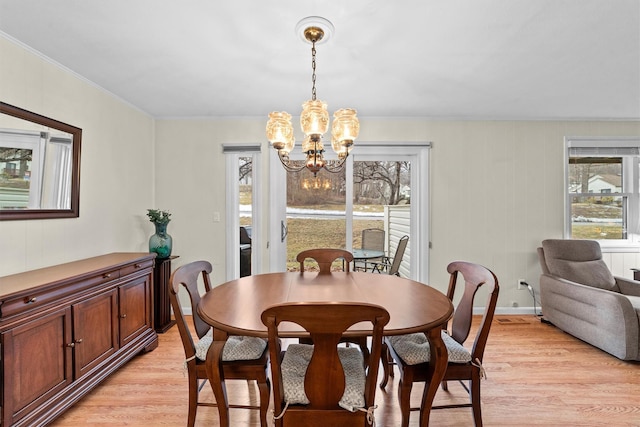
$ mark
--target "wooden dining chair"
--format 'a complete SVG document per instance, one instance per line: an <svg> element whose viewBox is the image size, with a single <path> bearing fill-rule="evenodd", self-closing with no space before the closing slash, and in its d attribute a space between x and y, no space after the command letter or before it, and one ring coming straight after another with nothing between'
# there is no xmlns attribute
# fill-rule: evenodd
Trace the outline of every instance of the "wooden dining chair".
<svg viewBox="0 0 640 427"><path fill-rule="evenodd" d="M451 330L447 331L447 324L443 328L442 337L448 352L448 361L447 368L442 384L443 390L448 391L447 381L458 380L470 396L470 403L464 404L433 406L432 409L459 407L472 407L474 422L477 427L482 426L480 391L480 381L484 374L482 363L485 348L495 310L499 289L497 277L488 269L480 265L461 261L449 263L447 268L450 278L447 296L452 302L456 289L457 280L461 275L464 280L464 288L462 297L455 310L451 323ZM403 427L409 426L409 411L421 408L410 408L410 398L413 382L428 382L430 378L429 368L430 352L429 342L423 332L385 338L382 356L383 361L384 379L380 385L384 390L390 373L388 354L396 361L401 377L398 386L398 391ZM467 350L463 345L469 335L473 314L473 302L478 289L483 286L487 288L488 295L482 320L476 334L471 351ZM463 381L469 381L468 387Z"/></svg>
<svg viewBox="0 0 640 427"><path fill-rule="evenodd" d="M300 272L304 272L304 264L306 259L310 258L315 260L319 267L320 274L326 274L331 273L332 263L338 259L343 259L343 271L350 272L350 265L353 261L353 256L351 252L341 249L319 248L316 249L311 249L300 252L296 258L300 265Z"/></svg>
<svg viewBox="0 0 640 427"><path fill-rule="evenodd" d="M314 259L317 263L319 267L319 274L330 274L333 262L341 258L343 259L343 268L346 273L350 271L350 265L353 261L353 255L349 251L338 249L319 248L302 251L295 257L300 264L300 272L304 272L304 264L306 259ZM352 337L341 340L348 344L353 343L358 345L366 358L368 357L369 353L367 337ZM298 341L301 343L311 344L311 339L303 338Z"/></svg>
<svg viewBox="0 0 640 427"><path fill-rule="evenodd" d="M270 382L268 375L269 355L265 339L252 337L228 336L223 331L216 331L201 318L197 312L197 306L200 300L198 284L200 278L206 292L212 290L209 275L213 269L208 261L196 261L177 268L171 276L169 284L171 304L185 352L189 389L189 404L187 426L194 426L198 406L209 406L218 407L220 426L229 427L229 408L237 408L258 409L260 413L260 422L262 427L267 427L267 412L270 396ZM225 380L256 380L260 398L259 405L240 405L228 403ZM190 298L194 332L198 339L195 342L183 311L179 296L181 286L186 290ZM217 403L199 402L199 393L207 379L210 383Z"/></svg>
<svg viewBox="0 0 640 427"><path fill-rule="evenodd" d="M269 307L263 311L261 318L268 331L274 401L274 422L276 427L294 426L317 427L363 426L372 425L374 418L373 411L377 376L382 348L382 330L389 320L389 313L381 306L364 303L285 303ZM347 329L358 322L369 322L372 328L372 350L366 366L362 354L357 348L339 346L340 339ZM299 325L309 333L314 345L290 344L283 353L279 339L279 325L283 322L291 322Z"/></svg>
<svg viewBox="0 0 640 427"><path fill-rule="evenodd" d="M400 265L403 259L409 239L409 236L405 235L399 239L393 259L389 259L388 257L384 257L381 262L373 262L373 271L380 273L385 272L390 275L400 276L399 271Z"/></svg>

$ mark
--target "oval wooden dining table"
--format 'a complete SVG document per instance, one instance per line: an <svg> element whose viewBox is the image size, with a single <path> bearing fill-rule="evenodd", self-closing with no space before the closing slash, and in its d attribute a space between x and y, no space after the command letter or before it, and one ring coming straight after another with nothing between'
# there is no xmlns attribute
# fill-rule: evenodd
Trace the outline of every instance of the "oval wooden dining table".
<svg viewBox="0 0 640 427"><path fill-rule="evenodd" d="M358 272L321 274L314 272L279 272L247 276L218 285L202 297L197 309L203 320L214 327L214 338L223 340L227 334L267 337L267 329L261 320L261 314L267 307L286 302L364 302L380 305L390 313L390 320L384 331L384 335L398 335L416 332L424 332L430 340L432 380L426 385L420 418L420 426L427 426L433 399L446 370L448 354L441 337L441 327L449 320L453 313L452 303L443 293L425 284L405 278L380 274ZM308 335L298 325L283 324L279 334L284 338L300 338ZM357 324L344 335L360 336L372 334L365 324Z"/></svg>

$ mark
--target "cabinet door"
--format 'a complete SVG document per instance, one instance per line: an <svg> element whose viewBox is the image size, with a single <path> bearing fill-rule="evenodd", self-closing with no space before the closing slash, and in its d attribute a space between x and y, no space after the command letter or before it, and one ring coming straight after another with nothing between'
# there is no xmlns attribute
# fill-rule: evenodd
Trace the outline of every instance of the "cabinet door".
<svg viewBox="0 0 640 427"><path fill-rule="evenodd" d="M75 358L74 370L76 379L89 371L116 352L119 347L117 312L117 291L113 288L110 292L103 293L73 305L73 338Z"/></svg>
<svg viewBox="0 0 640 427"><path fill-rule="evenodd" d="M124 346L146 330L152 328L151 313L151 289L150 276L143 276L118 287L119 296L120 338L120 345Z"/></svg>
<svg viewBox="0 0 640 427"><path fill-rule="evenodd" d="M71 308L66 308L16 327L2 334L3 386L3 414L2 425L11 425L24 416L40 404L69 385L73 381L72 359Z"/></svg>

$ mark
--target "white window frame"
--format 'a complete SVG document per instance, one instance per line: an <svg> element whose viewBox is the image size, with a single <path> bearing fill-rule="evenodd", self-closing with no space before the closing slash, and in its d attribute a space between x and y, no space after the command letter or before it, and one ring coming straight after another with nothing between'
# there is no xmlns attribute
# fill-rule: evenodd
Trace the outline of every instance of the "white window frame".
<svg viewBox="0 0 640 427"><path fill-rule="evenodd" d="M621 193L610 193L614 196L627 196L627 239L604 239L598 240L603 250L607 252L640 252L640 137L565 137L564 179L564 194L565 202L564 235L566 239L571 239L571 195L569 191L569 158L572 157L571 152L580 151L583 155L593 157L604 157L619 156L623 158L623 183L622 188L627 190Z"/></svg>

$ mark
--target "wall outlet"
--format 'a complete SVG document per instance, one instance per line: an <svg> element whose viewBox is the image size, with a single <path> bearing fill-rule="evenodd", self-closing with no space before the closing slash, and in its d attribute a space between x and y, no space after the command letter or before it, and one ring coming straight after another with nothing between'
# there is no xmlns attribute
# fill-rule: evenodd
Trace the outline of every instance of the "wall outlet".
<svg viewBox="0 0 640 427"><path fill-rule="evenodd" d="M517 286L518 290L525 290L527 289L527 285L525 279L518 279Z"/></svg>

